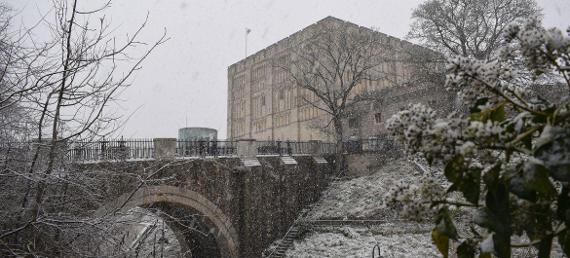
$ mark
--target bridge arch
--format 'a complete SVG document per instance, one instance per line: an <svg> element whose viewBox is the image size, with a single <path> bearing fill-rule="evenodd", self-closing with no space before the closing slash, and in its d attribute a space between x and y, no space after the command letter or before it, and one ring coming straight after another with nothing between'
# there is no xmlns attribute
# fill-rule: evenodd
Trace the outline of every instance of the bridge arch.
<svg viewBox="0 0 570 258"><path fill-rule="evenodd" d="M173 204L190 208L198 212L210 221L211 226L209 230L214 235L217 246L220 252L220 257L226 258L227 257L235 258L239 257L239 242L237 232L234 228L230 220L219 207L210 201L200 193L178 187L165 185L151 186L143 187L133 193L126 193L97 211L95 215L102 216L115 212L128 210L135 207L149 207L155 204L164 203ZM184 245L184 243L179 244Z"/></svg>

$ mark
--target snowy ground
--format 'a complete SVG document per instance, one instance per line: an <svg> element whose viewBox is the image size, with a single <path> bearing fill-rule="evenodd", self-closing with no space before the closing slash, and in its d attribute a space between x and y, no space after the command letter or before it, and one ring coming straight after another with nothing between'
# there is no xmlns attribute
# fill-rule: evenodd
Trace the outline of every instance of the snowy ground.
<svg viewBox="0 0 570 258"><path fill-rule="evenodd" d="M136 207L121 215L118 215L111 220L109 232L113 237L102 240L98 240L101 244L100 249L101 253L99 255L102 257L113 257L120 253L126 257L179 257L181 247L173 231L164 221L160 216L148 210L142 208Z"/></svg>
<svg viewBox="0 0 570 258"><path fill-rule="evenodd" d="M360 218L375 219L394 218L396 215L392 212L383 208L382 201L382 197L389 188L397 181L403 179L412 183L418 182L419 174L409 161L405 160L390 161L377 172L369 176L361 177L346 181L341 181L333 182L323 194L321 198L311 209L307 215L308 219L341 218Z"/></svg>
<svg viewBox="0 0 570 258"><path fill-rule="evenodd" d="M380 234L376 232L371 232L369 228L361 227L345 228L340 229L341 232L313 232L306 236L302 241L294 243L294 246L287 251L286 256L291 257L305 258L312 257L355 257L372 257L373 249L377 246L374 257L395 258L438 257L437 250L433 247L429 233L420 232L416 233Z"/></svg>

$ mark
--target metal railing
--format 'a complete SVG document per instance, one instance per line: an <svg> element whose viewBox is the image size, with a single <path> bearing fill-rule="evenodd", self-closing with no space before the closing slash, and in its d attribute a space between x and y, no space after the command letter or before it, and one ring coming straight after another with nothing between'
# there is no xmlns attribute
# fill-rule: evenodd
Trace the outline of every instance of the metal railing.
<svg viewBox="0 0 570 258"><path fill-rule="evenodd" d="M255 147L257 155L292 155L293 151L293 148L291 142L287 141L256 141L255 143Z"/></svg>
<svg viewBox="0 0 570 258"><path fill-rule="evenodd" d="M67 144L67 155L69 161L87 161L110 160L123 160L150 159L154 158L154 144L153 139L130 139L126 140L122 139L116 140L86 141L74 141Z"/></svg>
<svg viewBox="0 0 570 258"><path fill-rule="evenodd" d="M337 144L335 143L319 143L318 149L319 147L319 153L324 153L331 154L336 153L337 149Z"/></svg>
<svg viewBox="0 0 570 258"><path fill-rule="evenodd" d="M313 153L313 150L314 146L312 146L316 143L310 142L292 142L294 143L290 143L292 151L291 150L292 155L308 155Z"/></svg>
<svg viewBox="0 0 570 258"><path fill-rule="evenodd" d="M393 150L399 147L393 140L386 137L377 137L379 138L374 138L353 140L349 140L344 143L345 151L348 153L376 153L383 152L387 150Z"/></svg>
<svg viewBox="0 0 570 258"><path fill-rule="evenodd" d="M334 153L336 145L332 143L312 142L311 141L305 142L281 141L255 141L256 151L258 155L277 155L281 156L304 155L309 155L317 153L323 154Z"/></svg>
<svg viewBox="0 0 570 258"><path fill-rule="evenodd" d="M134 139L121 139L105 139L96 141L90 140L63 141L57 143L58 158L62 158L69 162L87 162L155 159L159 147L154 139L150 138ZM336 147L335 143L324 143L316 141L301 142L287 141L254 141L250 143L254 149L253 155L276 155L281 156L304 155L322 155L335 153ZM172 139L171 147L175 158L204 157L225 157L238 155L238 146L240 141L234 141L220 140L216 141L196 140L178 140ZM32 155L39 148L40 154L45 153L50 149L51 141L39 142L31 141L27 142L0 142L0 156L7 157L7 155Z"/></svg>
<svg viewBox="0 0 570 258"><path fill-rule="evenodd" d="M188 140L177 140L176 147L176 157L202 157L211 156L215 157L222 156L230 156L237 155L237 144L233 141L204 141L200 140L196 141Z"/></svg>

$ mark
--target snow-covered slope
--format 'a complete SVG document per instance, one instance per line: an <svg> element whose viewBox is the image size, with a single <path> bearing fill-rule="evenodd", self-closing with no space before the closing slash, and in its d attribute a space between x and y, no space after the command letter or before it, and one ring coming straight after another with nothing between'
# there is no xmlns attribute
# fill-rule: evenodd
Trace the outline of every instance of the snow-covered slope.
<svg viewBox="0 0 570 258"><path fill-rule="evenodd" d="M312 257L372 257L372 251L376 245L376 257L404 257L438 257L437 251L432 245L429 230L432 225L401 221L394 210L385 208L382 199L389 189L397 183L416 184L420 179L420 174L409 161L403 159L390 161L378 171L372 175L349 180L333 182L323 194L318 202L312 206L305 219L310 221L330 219L369 220L385 220L389 222L372 225L351 225L349 221L345 221L348 225L341 227L322 227L306 234L303 239L296 241L292 247L287 251L286 256L303 258Z"/></svg>
<svg viewBox="0 0 570 258"><path fill-rule="evenodd" d="M320 200L312 207L307 216L310 219L339 218L360 218L375 219L396 218L396 213L383 207L382 198L385 193L398 181L402 180L406 183L413 184L419 180L419 174L408 160L403 159L390 161L377 172L369 176L361 177L346 181L339 181L333 182L323 194Z"/></svg>

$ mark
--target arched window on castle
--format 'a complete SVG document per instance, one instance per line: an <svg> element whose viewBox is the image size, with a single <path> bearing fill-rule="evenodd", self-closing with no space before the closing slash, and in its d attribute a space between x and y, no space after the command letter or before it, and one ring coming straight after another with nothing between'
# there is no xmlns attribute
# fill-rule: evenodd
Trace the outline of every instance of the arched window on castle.
<svg viewBox="0 0 570 258"><path fill-rule="evenodd" d="M263 90L265 85L266 74L267 66L266 64L262 64L252 70L251 77L252 92L257 92Z"/></svg>

